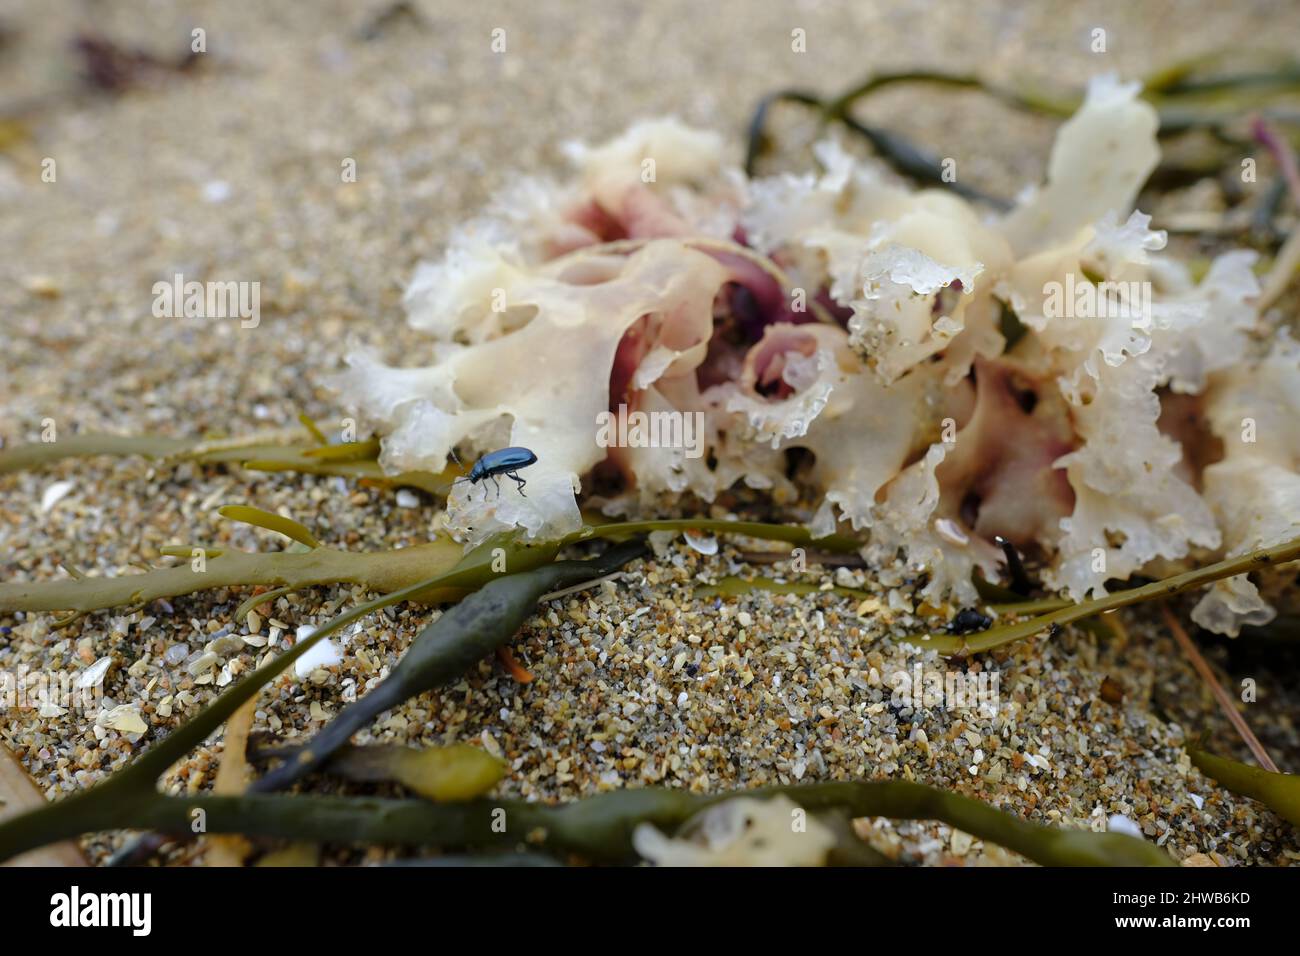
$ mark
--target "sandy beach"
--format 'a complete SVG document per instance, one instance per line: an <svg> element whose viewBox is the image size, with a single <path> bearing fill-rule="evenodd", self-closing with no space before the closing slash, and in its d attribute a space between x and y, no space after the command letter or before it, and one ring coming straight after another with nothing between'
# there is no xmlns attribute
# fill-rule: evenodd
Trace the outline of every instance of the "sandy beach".
<svg viewBox="0 0 1300 956"><path fill-rule="evenodd" d="M562 175L566 140L603 141L635 119L668 114L721 133L741 161L747 117L765 92L791 86L832 93L867 71L926 66L1074 93L1096 72L1136 76L1203 51L1300 34L1300 6L1286 3L749 3L453 4L444 2L271 4L237 1L172 6L0 3L0 441L39 442L43 431L238 437L294 427L301 412L335 433L345 417L327 383L351 341L369 342L394 361L428 346L404 321L401 294L417 263L437 255L452 227L522 170ZM1001 707L899 706L896 676L959 667L893 638L927 626L915 584L901 569L811 567L798 578L826 588L822 595L697 596L697 590L731 574L789 574L788 564L748 564L759 543L728 539L710 556L676 539L614 581L548 603L512 645L534 682L521 685L494 659L448 689L415 698L357 737L357 742L474 743L510 764L500 793L551 801L651 783L700 790L844 779L908 779L950 788L1041 823L1101 830L1118 814L1178 860L1220 865L1300 863L1300 834L1257 802L1228 793L1191 766L1183 745L1204 731L1219 754L1250 757L1155 609L1119 614L1111 636L1078 630L1010 646L959 670L996 678ZM0 579L135 574L173 544L271 550L284 542L215 514L226 503L291 513L325 543L358 551L411 546L433 535L434 498L327 477L96 457L0 477ZM76 674L104 659L103 711L130 704L144 728L69 708L0 707L0 737L51 799L102 779L309 627L367 597L342 585L288 594L243 621L233 611L248 594L230 589L90 615L62 630L45 614L0 616L0 670ZM945 157L988 192L1009 197L1041 175L1056 125L965 93L906 89L882 94L866 112ZM307 735L385 676L434 611L403 603L345 631L341 662L299 677L290 670L260 696L253 733L290 740ZM1242 713L1283 770L1300 767L1300 694L1294 649L1202 644L1229 690L1250 677L1260 692ZM898 861L961 866L1024 861L939 823L858 822L866 841ZM154 284L176 276L260 283L259 323L154 315ZM112 91L86 82L78 35L149 53ZM219 734L163 779L173 794L210 788L223 745ZM356 864L402 855L391 848L329 848L326 861ZM89 862L103 863L125 836L105 833L82 841ZM184 65L194 28L205 30L206 51ZM1090 51L1090 30L1107 28L1108 53ZM806 30L807 53L791 52L791 30ZM864 589L870 600L843 598L831 586ZM504 29L505 53L491 50L494 29ZM732 498L714 503L714 517L732 514Z"/></svg>

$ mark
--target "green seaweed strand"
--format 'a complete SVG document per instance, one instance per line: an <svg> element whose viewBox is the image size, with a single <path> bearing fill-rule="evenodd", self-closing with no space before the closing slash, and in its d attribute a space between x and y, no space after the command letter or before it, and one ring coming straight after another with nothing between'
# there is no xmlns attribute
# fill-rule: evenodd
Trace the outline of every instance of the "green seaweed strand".
<svg viewBox="0 0 1300 956"><path fill-rule="evenodd" d="M645 552L639 540L616 545L600 557L585 561L562 561L492 580L425 627L413 641L389 676L370 692L341 711L307 745L292 752L277 769L253 783L253 792L270 792L284 787L320 767L354 735L383 713L424 692L461 677L481 659L510 640L534 610L540 597L553 590L608 574Z"/></svg>
<svg viewBox="0 0 1300 956"><path fill-rule="evenodd" d="M961 637L933 634L911 636L903 639L922 647L934 649L944 656L985 652L1009 643L1085 620L1110 611L1148 601L1173 597L1186 591L1237 575L1300 559L1300 537L1272 547L1218 562L1139 587L1120 591L1011 624L1000 625L977 634Z"/></svg>
<svg viewBox="0 0 1300 956"><path fill-rule="evenodd" d="M1284 773L1277 773L1214 755L1196 748L1189 748L1188 752L1194 766L1232 792L1258 800L1294 826L1300 827L1300 776Z"/></svg>
<svg viewBox="0 0 1300 956"><path fill-rule="evenodd" d="M741 795L765 799L781 793L813 813L837 810L859 817L938 820L1046 866L1171 866L1174 862L1163 849L1129 835L1047 827L1031 823L969 797L906 781L822 783L705 795L676 789L646 788L617 791L559 805L501 798L434 804L419 800L261 794L219 796L167 797L152 791L130 794L130 799L83 801L76 814L52 814L50 810L71 804L77 797L0 824L0 860L87 832L127 827L189 835L196 810L203 812L207 831L320 842L423 845L454 848L513 849L525 841L540 850L575 854L600 863L632 863L637 859L631 840L636 827L646 822L670 833L705 808Z"/></svg>

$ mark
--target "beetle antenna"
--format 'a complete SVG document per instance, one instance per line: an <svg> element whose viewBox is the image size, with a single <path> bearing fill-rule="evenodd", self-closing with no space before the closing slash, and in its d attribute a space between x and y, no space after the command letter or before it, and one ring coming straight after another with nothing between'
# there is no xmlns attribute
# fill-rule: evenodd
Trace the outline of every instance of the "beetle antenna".
<svg viewBox="0 0 1300 956"><path fill-rule="evenodd" d="M469 477L463 476L452 480L452 481L443 485L439 486L435 489L435 494L441 494L447 492L457 483L470 481Z"/></svg>

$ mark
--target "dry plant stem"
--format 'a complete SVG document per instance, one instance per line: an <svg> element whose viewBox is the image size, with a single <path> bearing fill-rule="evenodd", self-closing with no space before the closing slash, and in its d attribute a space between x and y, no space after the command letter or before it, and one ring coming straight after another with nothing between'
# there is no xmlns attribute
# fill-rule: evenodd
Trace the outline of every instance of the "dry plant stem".
<svg viewBox="0 0 1300 956"><path fill-rule="evenodd" d="M1215 676L1212 670L1170 608L1166 604L1162 609L1162 614L1176 641L1199 675L1211 690L1223 712L1262 767L1274 773L1280 772L1263 746L1250 729L1244 718L1237 710L1232 699Z"/></svg>
<svg viewBox="0 0 1300 956"><path fill-rule="evenodd" d="M223 739L221 758L213 785L213 792L222 795L238 795L245 791L250 772L247 757L248 736L253 723L257 702L256 694L243 704L226 723ZM252 848L246 839L237 835L216 835L206 841L205 865L240 867L250 855Z"/></svg>

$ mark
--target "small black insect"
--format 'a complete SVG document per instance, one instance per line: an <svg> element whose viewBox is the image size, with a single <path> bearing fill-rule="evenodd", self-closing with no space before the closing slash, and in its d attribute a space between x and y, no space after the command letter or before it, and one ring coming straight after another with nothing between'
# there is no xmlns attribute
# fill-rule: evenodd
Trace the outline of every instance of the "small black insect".
<svg viewBox="0 0 1300 956"><path fill-rule="evenodd" d="M958 635L987 630L992 624L992 618L974 609L963 609L957 613L947 626L947 632Z"/></svg>
<svg viewBox="0 0 1300 956"><path fill-rule="evenodd" d="M480 457L475 463L467 476L456 479L455 483L465 481L474 484L489 478L493 480L499 497L500 491L498 476L503 474L517 482L521 496L527 497L523 490L527 482L517 474L518 470L536 463L538 459L535 453L526 448L513 446L493 451Z"/></svg>

